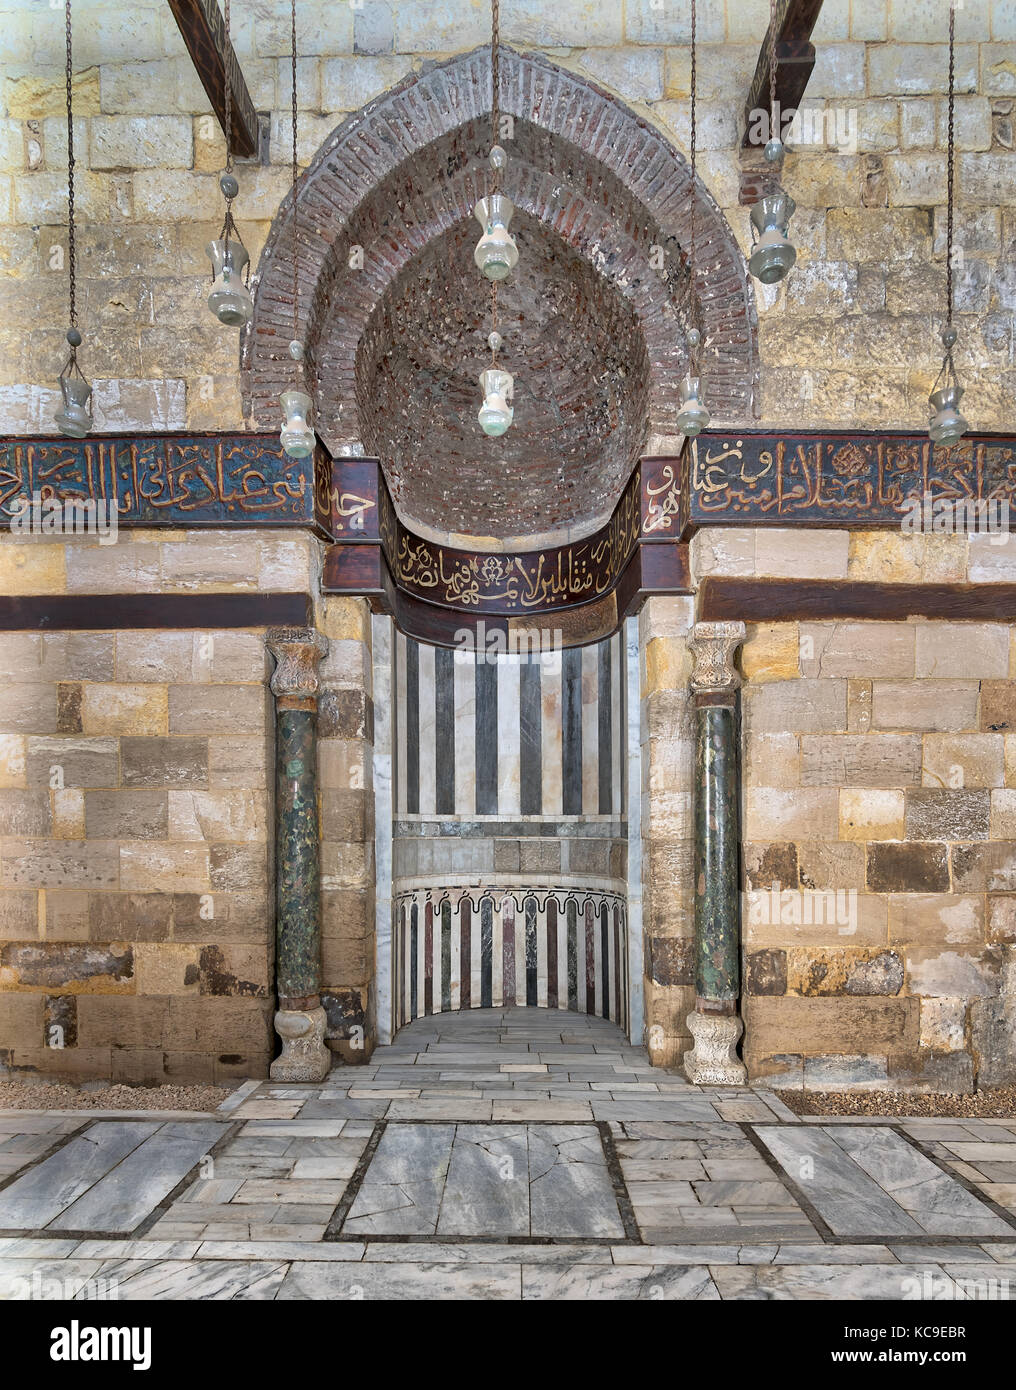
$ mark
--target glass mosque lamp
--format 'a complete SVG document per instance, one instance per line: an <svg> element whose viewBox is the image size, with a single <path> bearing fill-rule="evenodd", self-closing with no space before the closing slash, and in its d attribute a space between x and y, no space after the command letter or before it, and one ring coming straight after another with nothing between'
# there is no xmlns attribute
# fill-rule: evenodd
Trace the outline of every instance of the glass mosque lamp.
<svg viewBox="0 0 1016 1390"><path fill-rule="evenodd" d="M765 284L775 283L784 278L795 263L797 253L788 236L789 222L796 208L794 200L786 193L778 192L763 196L751 209L750 220L758 238L749 261L749 269L753 276Z"/></svg>
<svg viewBox="0 0 1016 1390"><path fill-rule="evenodd" d="M66 436L74 438L84 438L93 427L91 408L92 388L77 364L76 350L82 341L80 332L75 328L70 328L66 335L71 351L68 361L58 377L62 400L54 416L55 422L60 432Z"/></svg>
<svg viewBox="0 0 1016 1390"><path fill-rule="evenodd" d="M514 212L514 204L505 194L494 193L479 200L473 212L484 231L474 253L475 263L488 280L499 281L506 279L518 262L519 254L516 244L507 227Z"/></svg>
<svg viewBox="0 0 1016 1390"><path fill-rule="evenodd" d="M226 224L223 229L225 235L211 241L205 249L212 265L213 283L207 302L209 309L224 326L242 327L251 321L253 314L252 300L244 280L244 270L249 264L249 254L237 235L228 236L228 229L233 225L231 213L227 209ZM226 173L220 177L220 186L229 204L240 188L233 174Z"/></svg>
<svg viewBox="0 0 1016 1390"><path fill-rule="evenodd" d="M502 436L513 422L513 408L509 403L513 395L513 378L511 374L493 365L482 372L479 379L484 395L484 402L478 413L478 421L485 434L492 437Z"/></svg>
<svg viewBox="0 0 1016 1390"><path fill-rule="evenodd" d="M309 421L312 404L311 396L299 388L281 392L280 401L284 414L284 418L279 438L284 451L290 458L305 458L313 454L316 441L315 432ZM294 338L289 347L290 356L299 363L303 357L303 344Z"/></svg>
<svg viewBox="0 0 1016 1390"><path fill-rule="evenodd" d="M695 372L692 366L678 386L679 408L676 424L681 433L688 437L694 437L710 424L710 414L703 400L700 377ZM687 336L693 355L700 342L700 334L698 329L692 328Z"/></svg>

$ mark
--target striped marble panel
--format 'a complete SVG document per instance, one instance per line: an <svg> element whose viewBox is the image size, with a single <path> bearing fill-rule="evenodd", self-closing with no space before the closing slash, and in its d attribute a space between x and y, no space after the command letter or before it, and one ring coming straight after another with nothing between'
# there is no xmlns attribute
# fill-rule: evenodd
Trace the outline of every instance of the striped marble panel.
<svg viewBox="0 0 1016 1390"><path fill-rule="evenodd" d="M396 819L411 817L542 816L625 817L625 709L624 652L621 633L598 644L539 655L487 655L433 648L398 633L395 642L396 745L393 811Z"/></svg>
<svg viewBox="0 0 1016 1390"><path fill-rule="evenodd" d="M615 893L551 887L499 889L422 889L397 895L395 905L394 981L396 1028L420 1016L461 1009L519 1006L557 1007L611 1019L628 1030L627 921L625 898Z"/></svg>

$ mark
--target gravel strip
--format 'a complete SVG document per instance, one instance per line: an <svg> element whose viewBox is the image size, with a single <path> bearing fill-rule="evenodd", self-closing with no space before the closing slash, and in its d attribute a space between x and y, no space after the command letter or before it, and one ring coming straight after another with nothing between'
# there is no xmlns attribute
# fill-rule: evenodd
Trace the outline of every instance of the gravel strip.
<svg viewBox="0 0 1016 1390"><path fill-rule="evenodd" d="M780 1090L779 1097L795 1114L923 1117L1016 1118L1016 1085L968 1094L889 1092L813 1092Z"/></svg>
<svg viewBox="0 0 1016 1390"><path fill-rule="evenodd" d="M230 1094L229 1090L205 1085L148 1087L120 1085L87 1085L80 1087L58 1083L0 1081L0 1109L36 1109L214 1111Z"/></svg>

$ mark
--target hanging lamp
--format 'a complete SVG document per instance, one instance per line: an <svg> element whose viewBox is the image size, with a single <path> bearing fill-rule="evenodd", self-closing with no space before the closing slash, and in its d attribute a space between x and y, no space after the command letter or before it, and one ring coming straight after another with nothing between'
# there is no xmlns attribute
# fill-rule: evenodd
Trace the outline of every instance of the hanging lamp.
<svg viewBox="0 0 1016 1390"><path fill-rule="evenodd" d="M77 361L77 349L81 346L82 336L77 327L76 304L74 169L74 149L72 75L72 23L71 0L65 0L66 94L68 166L68 256L69 278L69 327L66 334L69 356L58 378L62 400L54 416L56 425L62 434L75 438L86 437L93 425L91 406L92 390Z"/></svg>
<svg viewBox="0 0 1016 1390"><path fill-rule="evenodd" d="M304 345L299 336L298 275L299 238L298 233L298 181L297 136L298 131L297 88L296 1L291 0L291 67L292 97L291 101L292 149L293 279L292 284L293 314L293 338L289 345L289 353L295 363L302 363L304 355ZM290 389L281 393L280 402L285 416L279 438L285 453L291 458L304 458L312 454L315 447L315 434L310 422L312 403L310 395L302 389Z"/></svg>
<svg viewBox="0 0 1016 1390"><path fill-rule="evenodd" d="M253 318L253 306L248 287L249 271L249 255L240 238L232 215L232 204L239 191L239 185L234 173L232 121L232 92L227 63L225 70L225 111L226 167L218 182L226 203L225 219L219 237L208 244L206 252L212 264L213 282L207 301L211 313L225 326L243 327ZM224 9L226 52L230 51L230 0L225 0Z"/></svg>
<svg viewBox="0 0 1016 1390"><path fill-rule="evenodd" d="M764 148L764 157L769 167L767 175L768 192L751 208L750 217L755 247L749 260L749 271L764 284L775 283L784 278L795 262L797 253L789 238L789 222L796 208L794 200L780 188L778 167L785 153L785 147L779 135L776 110L777 34L776 0L770 0L769 138Z"/></svg>
<svg viewBox="0 0 1016 1390"><path fill-rule="evenodd" d="M949 19L949 65L947 203L946 290L946 322L940 335L945 352L943 363L928 400L932 413L927 432L934 443L949 445L961 438L970 427L958 408L964 389L960 386L953 359L953 350L958 334L953 324L954 166L955 7L950 4Z"/></svg>
<svg viewBox="0 0 1016 1390"><path fill-rule="evenodd" d="M477 418L484 433L494 438L503 435L512 424L514 413L512 405L514 382L512 375L499 365L498 352L503 342L499 329L498 285L517 265L520 253L507 227L515 209L510 199L501 192L501 178L508 159L506 152L498 142L500 131L500 67L499 0L492 0L491 68L492 76L491 147L489 157L491 169L489 194L477 202L474 212L484 231L474 253L474 262L491 284L491 330L487 340L491 353L490 365L480 374L479 381L484 399Z"/></svg>
<svg viewBox="0 0 1016 1390"><path fill-rule="evenodd" d="M687 437L694 437L710 423L710 414L703 400L699 370L701 335L696 323L688 333L689 349L689 369L679 386L680 407L677 418L678 429ZM696 166L697 133L696 118L697 68L696 62L697 50L696 36L697 14L697 0L691 0L690 143L691 192L689 264L691 314L697 318L696 270L697 252L696 229L696 203L697 199Z"/></svg>

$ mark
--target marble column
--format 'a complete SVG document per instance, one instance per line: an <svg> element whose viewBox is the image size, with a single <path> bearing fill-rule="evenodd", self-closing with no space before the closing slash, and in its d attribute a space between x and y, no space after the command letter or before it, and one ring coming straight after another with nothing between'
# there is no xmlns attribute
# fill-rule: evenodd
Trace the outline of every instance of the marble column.
<svg viewBox="0 0 1016 1390"><path fill-rule="evenodd" d="M739 802L740 788L739 676L733 665L734 654L746 635L741 622L696 623L691 640L694 666L690 681L696 713L695 912L696 1005L687 1022L695 1045L684 1057L685 1074L696 1084L744 1085L748 1074L735 1049L744 1027L738 1011L740 984Z"/></svg>
<svg viewBox="0 0 1016 1390"><path fill-rule="evenodd" d="M319 820L317 790L317 723L318 663L328 650L328 640L313 628L277 628L268 630L266 642L277 664L270 683L276 702L276 988L278 1003L274 1026L282 1042L282 1052L271 1065L270 1076L275 1081L311 1082L324 1080L331 1066L331 1054L324 1041L326 1018L320 999L320 909Z"/></svg>

